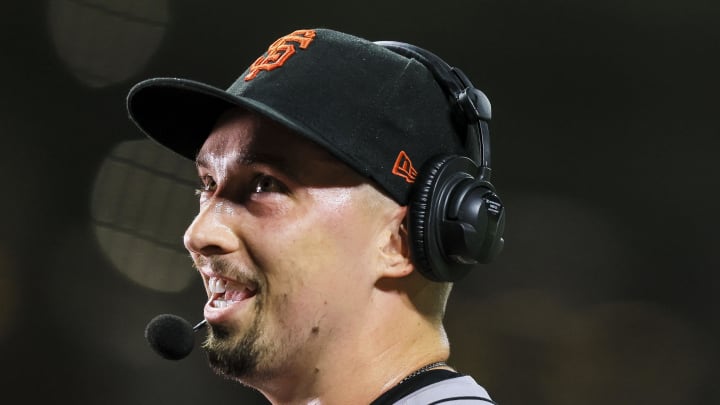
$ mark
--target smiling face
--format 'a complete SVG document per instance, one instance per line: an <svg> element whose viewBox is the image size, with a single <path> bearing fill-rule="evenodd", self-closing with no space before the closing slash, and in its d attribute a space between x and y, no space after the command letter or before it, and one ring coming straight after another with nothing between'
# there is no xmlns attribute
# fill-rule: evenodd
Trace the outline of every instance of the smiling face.
<svg viewBox="0 0 720 405"><path fill-rule="evenodd" d="M361 330L370 311L375 284L381 277L383 251L402 208L371 185L362 177L318 146L275 123L250 113L234 110L222 118L203 146L197 158L199 176L202 182L199 213L185 234L185 243L203 279L209 298L204 313L212 329L205 346L211 363L220 373L249 382L288 377L322 367L335 346L342 346Z"/></svg>

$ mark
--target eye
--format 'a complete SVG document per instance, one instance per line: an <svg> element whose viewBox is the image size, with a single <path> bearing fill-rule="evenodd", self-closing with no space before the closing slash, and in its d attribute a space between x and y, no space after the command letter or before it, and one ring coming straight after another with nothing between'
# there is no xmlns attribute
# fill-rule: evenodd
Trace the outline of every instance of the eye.
<svg viewBox="0 0 720 405"><path fill-rule="evenodd" d="M252 185L253 193L262 193L285 192L286 188L280 181L273 177L265 174L261 174L256 176Z"/></svg>
<svg viewBox="0 0 720 405"><path fill-rule="evenodd" d="M200 177L201 182L200 187L195 190L195 194L201 196L204 194L209 193L215 191L217 185L212 177L208 175Z"/></svg>

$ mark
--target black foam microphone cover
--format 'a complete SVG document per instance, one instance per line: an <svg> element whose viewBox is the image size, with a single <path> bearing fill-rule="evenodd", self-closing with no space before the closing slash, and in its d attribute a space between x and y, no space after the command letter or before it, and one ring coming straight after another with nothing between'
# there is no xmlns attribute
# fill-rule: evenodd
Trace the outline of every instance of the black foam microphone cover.
<svg viewBox="0 0 720 405"><path fill-rule="evenodd" d="M186 320L176 315L170 314L161 314L152 319L145 328L145 338L156 353L166 359L173 360L179 360L186 357L194 348L194 330L192 325Z"/></svg>

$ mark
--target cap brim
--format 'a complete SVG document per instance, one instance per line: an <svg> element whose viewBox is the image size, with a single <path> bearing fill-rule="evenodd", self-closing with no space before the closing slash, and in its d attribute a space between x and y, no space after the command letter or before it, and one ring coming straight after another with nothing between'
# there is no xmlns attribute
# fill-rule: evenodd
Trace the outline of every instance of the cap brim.
<svg viewBox="0 0 720 405"><path fill-rule="evenodd" d="M266 105L255 100L233 95L221 89L193 80L174 78L154 78L140 82L131 89L127 98L127 109L131 120L149 137L165 147L193 161L221 115L230 108L241 107L257 112L300 132L307 132L306 128Z"/></svg>

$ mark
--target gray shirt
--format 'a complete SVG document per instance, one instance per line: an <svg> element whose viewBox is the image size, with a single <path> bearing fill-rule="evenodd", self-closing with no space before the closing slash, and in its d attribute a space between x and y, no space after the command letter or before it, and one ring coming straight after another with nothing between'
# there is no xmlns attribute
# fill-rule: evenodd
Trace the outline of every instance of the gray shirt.
<svg viewBox="0 0 720 405"><path fill-rule="evenodd" d="M482 387L470 376L462 376L454 378L446 379L424 387L395 402L396 405L428 405L432 404L469 405L479 405L496 404L490 398L486 390Z"/></svg>

